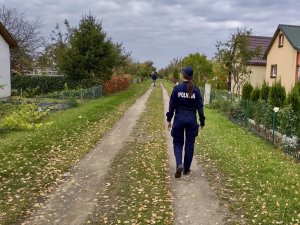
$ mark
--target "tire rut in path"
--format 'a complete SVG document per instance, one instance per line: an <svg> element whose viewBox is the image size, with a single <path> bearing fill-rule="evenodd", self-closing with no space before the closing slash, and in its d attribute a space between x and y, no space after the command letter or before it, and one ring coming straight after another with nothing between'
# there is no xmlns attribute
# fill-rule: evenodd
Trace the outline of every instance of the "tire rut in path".
<svg viewBox="0 0 300 225"><path fill-rule="evenodd" d="M110 164L115 155L120 151L128 139L138 119L144 110L147 101L153 88L151 88L128 109L124 115L102 139L90 153L89 153L70 170L71 178L58 187L58 189L50 196L41 209L37 210L35 214L27 221L21 224L42 225L79 225L84 223L88 215L93 213L94 205L97 201L97 195L105 189L104 179L109 169Z"/></svg>
<svg viewBox="0 0 300 225"><path fill-rule="evenodd" d="M170 132L166 131L167 141L167 147L171 180L171 190L173 195L175 216L173 224L176 225L216 225L216 224L220 225L224 224L224 220L225 214L214 191L210 187L208 182L205 177L203 169L200 164L197 163L195 158L191 167L192 173L188 176L182 176L179 180L174 177L176 166L173 150L172 138ZM169 96L165 88L161 85L163 92L164 109L166 114L168 110ZM167 123L165 120L165 124L167 128Z"/></svg>

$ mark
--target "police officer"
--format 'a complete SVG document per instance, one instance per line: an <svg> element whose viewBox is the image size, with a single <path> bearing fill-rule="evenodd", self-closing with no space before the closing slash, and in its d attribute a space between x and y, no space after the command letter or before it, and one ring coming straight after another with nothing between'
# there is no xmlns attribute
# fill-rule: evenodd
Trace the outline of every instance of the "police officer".
<svg viewBox="0 0 300 225"><path fill-rule="evenodd" d="M156 85L157 75L154 73L152 74L152 78L154 85L155 87Z"/></svg>
<svg viewBox="0 0 300 225"><path fill-rule="evenodd" d="M172 128L171 134L173 138L174 152L176 160L176 167L177 165L175 176L177 178L181 178L182 171L184 175L189 175L194 152L195 139L198 134L199 126L197 120L196 112L197 110L199 115L200 121L200 125L202 129L205 124L205 117L203 111L203 103L200 91L198 88L193 85L192 81L193 75L193 71L192 67L185 67L182 72L183 79L183 83L178 85L174 87L172 94L170 98L169 108L169 112L166 113L168 123L168 127L169 131ZM184 162L182 166L182 156L183 146L185 146ZM171 121L173 117L175 111L175 115L174 122L172 127Z"/></svg>

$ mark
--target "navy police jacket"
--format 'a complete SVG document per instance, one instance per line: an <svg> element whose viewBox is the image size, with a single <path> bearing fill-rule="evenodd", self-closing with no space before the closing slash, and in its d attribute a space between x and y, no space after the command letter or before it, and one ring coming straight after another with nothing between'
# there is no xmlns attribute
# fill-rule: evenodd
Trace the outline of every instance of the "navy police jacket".
<svg viewBox="0 0 300 225"><path fill-rule="evenodd" d="M188 82L183 82L183 83L174 87L172 94L170 98L169 111L166 115L167 116L167 120L169 123L172 119L175 111L178 110L186 110L198 112L200 120L200 125L203 126L205 125L205 117L203 111L203 102L200 90L196 87L194 85L193 94L190 99L187 90L187 86Z"/></svg>

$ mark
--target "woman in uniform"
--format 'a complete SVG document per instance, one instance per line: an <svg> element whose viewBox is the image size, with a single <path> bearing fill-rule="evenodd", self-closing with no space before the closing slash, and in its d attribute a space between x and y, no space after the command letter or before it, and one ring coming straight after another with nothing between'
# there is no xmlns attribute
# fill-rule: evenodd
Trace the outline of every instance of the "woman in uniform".
<svg viewBox="0 0 300 225"><path fill-rule="evenodd" d="M187 176L190 172L190 167L192 162L194 151L195 138L196 138L198 134L199 126L197 120L196 112L198 112L200 120L200 125L202 129L205 124L205 117L203 111L203 102L200 91L197 87L194 86L192 82L193 76L193 71L192 67L187 67L182 70L183 81L182 83L174 87L172 94L170 98L169 108L169 112L166 113L168 124L168 130L172 129L171 134L173 138L174 152L176 160L176 167L177 165L175 176L176 178L180 178L182 173ZM182 163L182 158L183 146L185 146L184 163ZM175 115L174 122L172 127L171 121L173 117L175 111Z"/></svg>

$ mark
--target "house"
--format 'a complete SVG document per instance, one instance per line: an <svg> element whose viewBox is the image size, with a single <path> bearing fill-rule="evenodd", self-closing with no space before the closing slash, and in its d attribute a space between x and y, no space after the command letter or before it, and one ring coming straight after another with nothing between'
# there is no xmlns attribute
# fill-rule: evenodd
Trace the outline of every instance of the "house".
<svg viewBox="0 0 300 225"><path fill-rule="evenodd" d="M265 53L264 57L267 61L267 67L265 76L266 82L271 85L276 82L280 81L285 88L288 93L298 81L299 83L300 75L300 26L286 25L279 25Z"/></svg>
<svg viewBox="0 0 300 225"><path fill-rule="evenodd" d="M9 97L11 94L11 79L10 58L10 48L14 48L18 47L16 42L9 33L0 21L0 99Z"/></svg>
<svg viewBox="0 0 300 225"><path fill-rule="evenodd" d="M264 59L264 55L267 48L272 39L272 37L258 36L249 36L248 42L248 46L249 50L255 51L255 50L259 49L261 53L260 55L255 58L252 58L249 63L248 68L249 68L251 72L249 81L252 85L253 87L260 86L262 85L265 79L266 69L266 59ZM234 82L231 82L231 86L232 86L231 90L234 92L233 87L234 89ZM240 88L240 92L242 91Z"/></svg>
<svg viewBox="0 0 300 225"><path fill-rule="evenodd" d="M270 43L272 39L272 37L258 36L250 36L249 39L249 49L252 50L260 49L261 53L261 55L255 58L251 59L249 63L249 67L251 70L250 79L250 83L251 83L253 87L259 86L260 87L263 83L265 81L266 67L266 63L267 65L266 59L263 58L266 50Z"/></svg>

